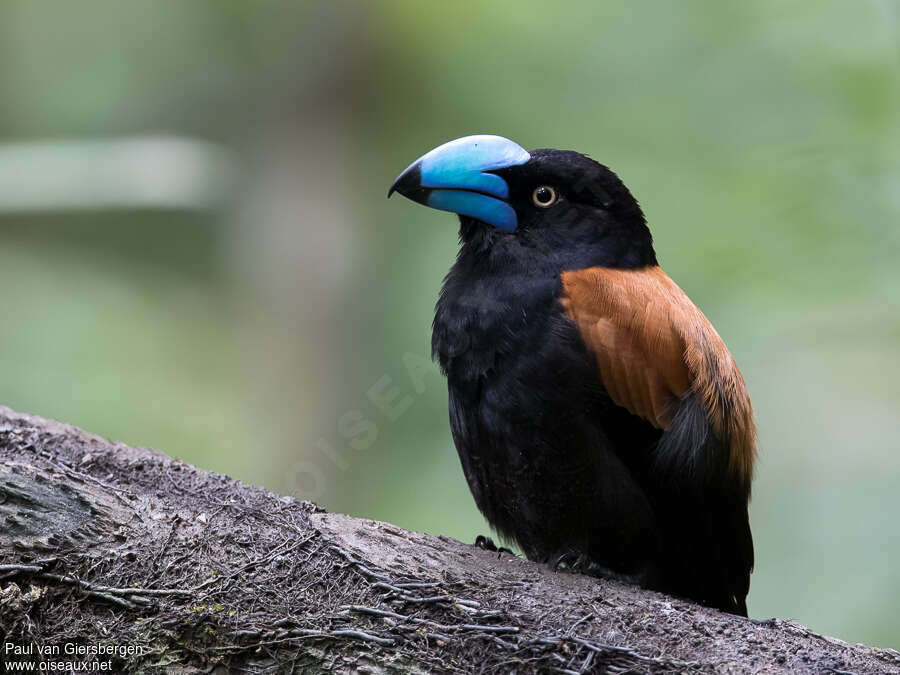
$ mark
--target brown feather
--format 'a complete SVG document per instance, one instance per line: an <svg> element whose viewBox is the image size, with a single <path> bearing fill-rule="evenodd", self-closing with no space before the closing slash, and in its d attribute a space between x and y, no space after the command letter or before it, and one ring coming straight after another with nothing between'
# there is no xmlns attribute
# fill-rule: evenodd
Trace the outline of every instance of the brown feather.
<svg viewBox="0 0 900 675"><path fill-rule="evenodd" d="M658 265L636 269L617 269L598 267L564 272L561 302L566 313L576 324L583 339L595 357L606 389L614 402L662 429L668 428L681 397L690 390L701 402L713 431L729 450L728 471L738 478L750 480L756 455L753 412L742 375L719 335L703 314Z"/></svg>

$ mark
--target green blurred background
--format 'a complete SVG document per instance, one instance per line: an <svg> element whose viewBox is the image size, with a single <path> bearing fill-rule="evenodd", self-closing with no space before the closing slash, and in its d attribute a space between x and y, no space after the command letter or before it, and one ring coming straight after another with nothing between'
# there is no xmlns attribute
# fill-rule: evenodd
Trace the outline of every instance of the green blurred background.
<svg viewBox="0 0 900 675"><path fill-rule="evenodd" d="M578 149L612 166L638 196L648 216L663 265L713 321L743 369L758 413L761 456L751 512L758 557L749 600L753 617L786 616L849 641L900 648L900 377L900 5L896 2L657 2L497 3L156 1L151 3L15 1L0 4L0 403L75 424L342 511L470 541L487 530L465 486L448 430L444 382L427 357L432 306L457 247L454 217L384 197L392 178L414 158L443 141L471 133L499 133L526 146Z"/></svg>

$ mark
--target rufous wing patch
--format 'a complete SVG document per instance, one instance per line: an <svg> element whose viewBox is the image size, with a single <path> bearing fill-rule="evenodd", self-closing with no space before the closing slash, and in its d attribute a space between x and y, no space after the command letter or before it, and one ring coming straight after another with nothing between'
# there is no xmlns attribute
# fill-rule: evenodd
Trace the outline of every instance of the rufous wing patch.
<svg viewBox="0 0 900 675"><path fill-rule="evenodd" d="M599 267L564 272L561 276L563 285L561 300L564 311L576 325L582 338L595 358L604 384L611 400L661 429L668 427L683 395L690 390L699 400L716 435L729 449L729 469L738 475L750 479L755 459L755 429L752 410L743 377L720 337L708 320L679 287L657 265L634 269L618 269Z"/></svg>

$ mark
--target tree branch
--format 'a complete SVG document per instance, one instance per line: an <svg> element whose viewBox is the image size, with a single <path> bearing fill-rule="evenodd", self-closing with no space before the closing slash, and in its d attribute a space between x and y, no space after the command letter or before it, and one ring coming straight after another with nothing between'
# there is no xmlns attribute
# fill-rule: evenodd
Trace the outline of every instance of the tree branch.
<svg viewBox="0 0 900 675"><path fill-rule="evenodd" d="M490 553L447 538L408 532L388 524L327 513L311 503L294 501L170 459L158 452L111 443L76 428L0 409L0 662L56 660L108 663L113 672L416 672L641 672L900 672L900 653L851 645L816 634L791 621L752 622L658 594L609 581L555 572L507 554Z"/></svg>

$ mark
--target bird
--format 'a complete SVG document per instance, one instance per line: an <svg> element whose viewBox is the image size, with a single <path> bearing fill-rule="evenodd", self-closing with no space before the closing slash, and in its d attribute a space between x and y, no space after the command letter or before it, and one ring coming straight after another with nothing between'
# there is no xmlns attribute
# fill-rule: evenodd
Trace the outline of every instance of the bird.
<svg viewBox="0 0 900 675"><path fill-rule="evenodd" d="M707 318L659 265L647 221L635 197L611 169L576 151L548 149L527 150L501 135L471 135L444 143L415 160L397 178L389 189L423 205L458 214L460 248L437 299L432 330L432 353L447 381L450 429L467 482L479 510L502 540L516 543L527 558L563 570L624 581L744 617L754 556L748 509L757 450L755 420L745 381L731 354Z"/></svg>

